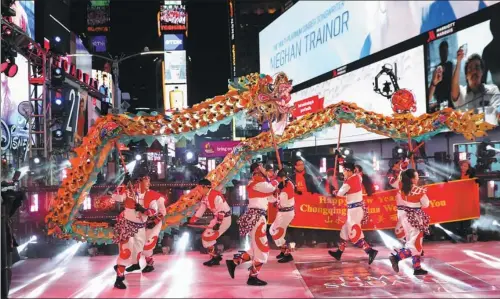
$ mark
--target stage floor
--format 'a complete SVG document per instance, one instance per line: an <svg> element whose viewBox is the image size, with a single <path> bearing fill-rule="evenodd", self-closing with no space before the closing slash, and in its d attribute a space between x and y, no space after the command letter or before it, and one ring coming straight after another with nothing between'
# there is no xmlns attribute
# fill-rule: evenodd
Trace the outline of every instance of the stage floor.
<svg viewBox="0 0 500 299"><path fill-rule="evenodd" d="M379 246L379 253L375 262L368 267L366 254L361 250L353 247L347 247L341 262L334 261L328 254L326 248L300 249L294 253L295 262L284 264L278 264L274 257L278 252L272 249L269 263L264 266L259 277L269 283L266 287L246 286L247 272L247 263L237 268L235 280L229 277L225 264L209 268L202 265L209 257L192 251L183 255L155 255L155 272L144 274L139 272L126 275L127 290L113 289L115 275L112 268L115 262L115 256L81 257L73 257L46 259L30 259L19 262L14 266L10 298L180 298L185 297L208 298L291 298L358 297L391 298L403 297L420 298L496 298L500 297L500 242L491 242L467 244L453 244L446 242L425 244L425 255L422 265L429 271L429 275L417 278L412 275L411 260L401 263L399 275L393 272L388 260L389 249ZM233 252L226 252L223 256L230 258Z"/></svg>

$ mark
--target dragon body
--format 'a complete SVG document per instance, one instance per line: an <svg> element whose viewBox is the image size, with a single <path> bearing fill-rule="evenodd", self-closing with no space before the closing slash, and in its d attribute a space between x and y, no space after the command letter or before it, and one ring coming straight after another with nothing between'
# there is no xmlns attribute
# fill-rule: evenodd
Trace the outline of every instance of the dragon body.
<svg viewBox="0 0 500 299"><path fill-rule="evenodd" d="M289 105L292 83L284 73L280 73L273 77L260 74L253 74L240 78L238 82L230 84L230 90L224 95L215 97L168 117L164 115L108 115L99 119L89 131L79 147L74 149L77 156L70 160L71 166L53 202L51 209L45 219L48 227L48 233L67 239L71 238L94 243L112 243L113 233L112 227L107 222L90 222L77 220L78 211L109 155L117 142L122 143L144 139L150 142L156 138L191 138L195 135L205 134L209 130L216 130L220 124L229 123L233 117L240 117L245 113L261 121L276 121L288 115L292 109ZM469 112L463 113L450 109L415 117L409 113L390 116L386 116L365 110L352 103L341 102L330 106L318 112L309 114L288 124L282 135L274 138L278 147L285 147L294 142L308 137L316 132L341 123L352 123L369 131L390 137L396 140L425 140L446 129L462 134L468 139L484 136L493 126L483 121L482 116ZM238 175L241 169L247 165L255 155L274 150L271 132L263 132L257 136L243 141L213 170L207 176L214 188L221 189L230 184L233 177ZM202 198L196 187L167 208L162 231L164 232L183 223Z"/></svg>

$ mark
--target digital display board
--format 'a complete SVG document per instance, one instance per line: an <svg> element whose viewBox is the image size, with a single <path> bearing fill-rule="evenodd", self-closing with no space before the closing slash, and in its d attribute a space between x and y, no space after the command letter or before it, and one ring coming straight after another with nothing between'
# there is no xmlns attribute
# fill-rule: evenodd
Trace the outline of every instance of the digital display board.
<svg viewBox="0 0 500 299"><path fill-rule="evenodd" d="M494 4L499 1L299 1L266 28L259 33L260 73L274 74L280 71L286 72L296 85L375 53L465 16Z"/></svg>
<svg viewBox="0 0 500 299"><path fill-rule="evenodd" d="M428 112L434 112L449 107L462 111L473 109L478 113L485 113L485 120L490 123L498 125L497 115L500 111L498 109L500 105L500 50L498 46L500 37L500 18L496 17L456 32L454 22L436 30L433 35L437 37L426 45L427 57L426 63ZM441 32L447 33L443 37L437 38Z"/></svg>
<svg viewBox="0 0 500 299"><path fill-rule="evenodd" d="M292 103L302 103L304 99L316 97L323 100L324 107L343 101L352 102L364 109L389 116L393 114L391 106L390 96L397 88L393 83L394 77L399 89L408 89L414 94L416 101L416 111L414 115L418 116L426 112L425 90L424 45L418 47L354 70L350 70L349 65L337 71L338 76L292 94ZM338 136L338 126L318 132L315 137L311 137L294 143L292 148L336 144ZM383 136L368 132L362 128L357 128L352 124L343 124L341 143L355 142L387 138ZM374 86L378 86L378 91L375 90ZM392 79L390 74L395 75Z"/></svg>

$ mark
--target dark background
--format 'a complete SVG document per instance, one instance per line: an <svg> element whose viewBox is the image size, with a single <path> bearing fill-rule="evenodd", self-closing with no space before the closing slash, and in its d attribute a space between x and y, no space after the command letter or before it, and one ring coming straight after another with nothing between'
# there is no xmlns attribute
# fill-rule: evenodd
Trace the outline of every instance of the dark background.
<svg viewBox="0 0 500 299"><path fill-rule="evenodd" d="M186 1L186 7L188 11L188 37L184 39L188 60L188 102L190 106L203 100L207 97L225 93L227 89L227 81L230 76L228 23L227 1L196 1ZM157 17L162 1L154 0L113 0L110 5L111 17L111 29L107 35L108 41L108 52L115 57L122 54L126 56L143 51L146 46L152 51L163 51L163 36L158 37ZM120 87L123 92L129 92L138 101L131 101L132 107L146 107L155 108L157 92L160 97L160 106L163 102L161 90L161 73L156 70L155 57L163 59L162 55L144 55L124 61L120 66ZM70 5L71 17L70 29L78 34L88 48L88 38L86 34L86 6L89 1L81 0L66 1ZM101 69L105 63L99 59L94 59L93 68ZM44 0L50 2L59 0Z"/></svg>

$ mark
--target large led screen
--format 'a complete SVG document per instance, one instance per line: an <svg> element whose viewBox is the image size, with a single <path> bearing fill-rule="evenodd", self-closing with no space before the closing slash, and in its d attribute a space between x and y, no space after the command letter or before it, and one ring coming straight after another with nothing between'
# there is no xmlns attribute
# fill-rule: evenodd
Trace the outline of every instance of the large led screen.
<svg viewBox="0 0 500 299"><path fill-rule="evenodd" d="M11 22L16 25L20 27L30 38L35 39L35 20L34 9L35 1L29 0L18 0L13 3L11 7L16 13L16 16L12 17Z"/></svg>
<svg viewBox="0 0 500 299"><path fill-rule="evenodd" d="M102 99L103 102L105 102L113 104L113 83L111 74L108 73L103 71L97 70L92 70L92 78L96 79L98 82L98 91L105 96Z"/></svg>
<svg viewBox="0 0 500 299"><path fill-rule="evenodd" d="M495 18L478 24L444 37L432 41L426 46L427 56L426 66L427 72L427 95L429 112L435 112L447 107L451 107L462 111L474 109L478 112L485 112L485 120L493 124L498 124L497 115L500 104L500 46L500 18ZM457 76L453 76L456 71Z"/></svg>
<svg viewBox="0 0 500 299"><path fill-rule="evenodd" d="M396 83L400 89L407 89L412 91L417 101L417 111L413 114L417 116L426 112L425 93L424 51L423 45L350 72L347 65L346 73L334 78L292 94L292 103L316 96L324 99L324 107L343 101L356 103L361 108L386 115L392 115L391 101L385 96L390 96L396 88L391 79L396 78ZM312 137L294 143L293 148L334 144L338 141L338 127L323 130L314 137ZM372 133L361 128L357 128L351 124L343 124L341 143L355 142L386 138L382 136Z"/></svg>
<svg viewBox="0 0 500 299"><path fill-rule="evenodd" d="M27 148L28 135L27 118L20 113L20 109L26 115L30 114L29 106L24 108L19 106L20 103L29 101L28 68L28 63L26 59L19 54L15 60L18 67L18 73L13 77L7 77L2 72L1 76L1 128L2 132L1 137L1 146L2 154L10 152L12 150L16 150L21 147L25 149Z"/></svg>
<svg viewBox="0 0 500 299"><path fill-rule="evenodd" d="M298 84L397 44L432 29L448 23L491 5L499 1L299 1L276 20L259 33L260 72L270 74L283 71L294 81L294 85Z"/></svg>
<svg viewBox="0 0 500 299"><path fill-rule="evenodd" d="M164 76L165 80L165 83L170 84L176 84L187 83L186 68L186 51L169 51L165 53L165 72Z"/></svg>

